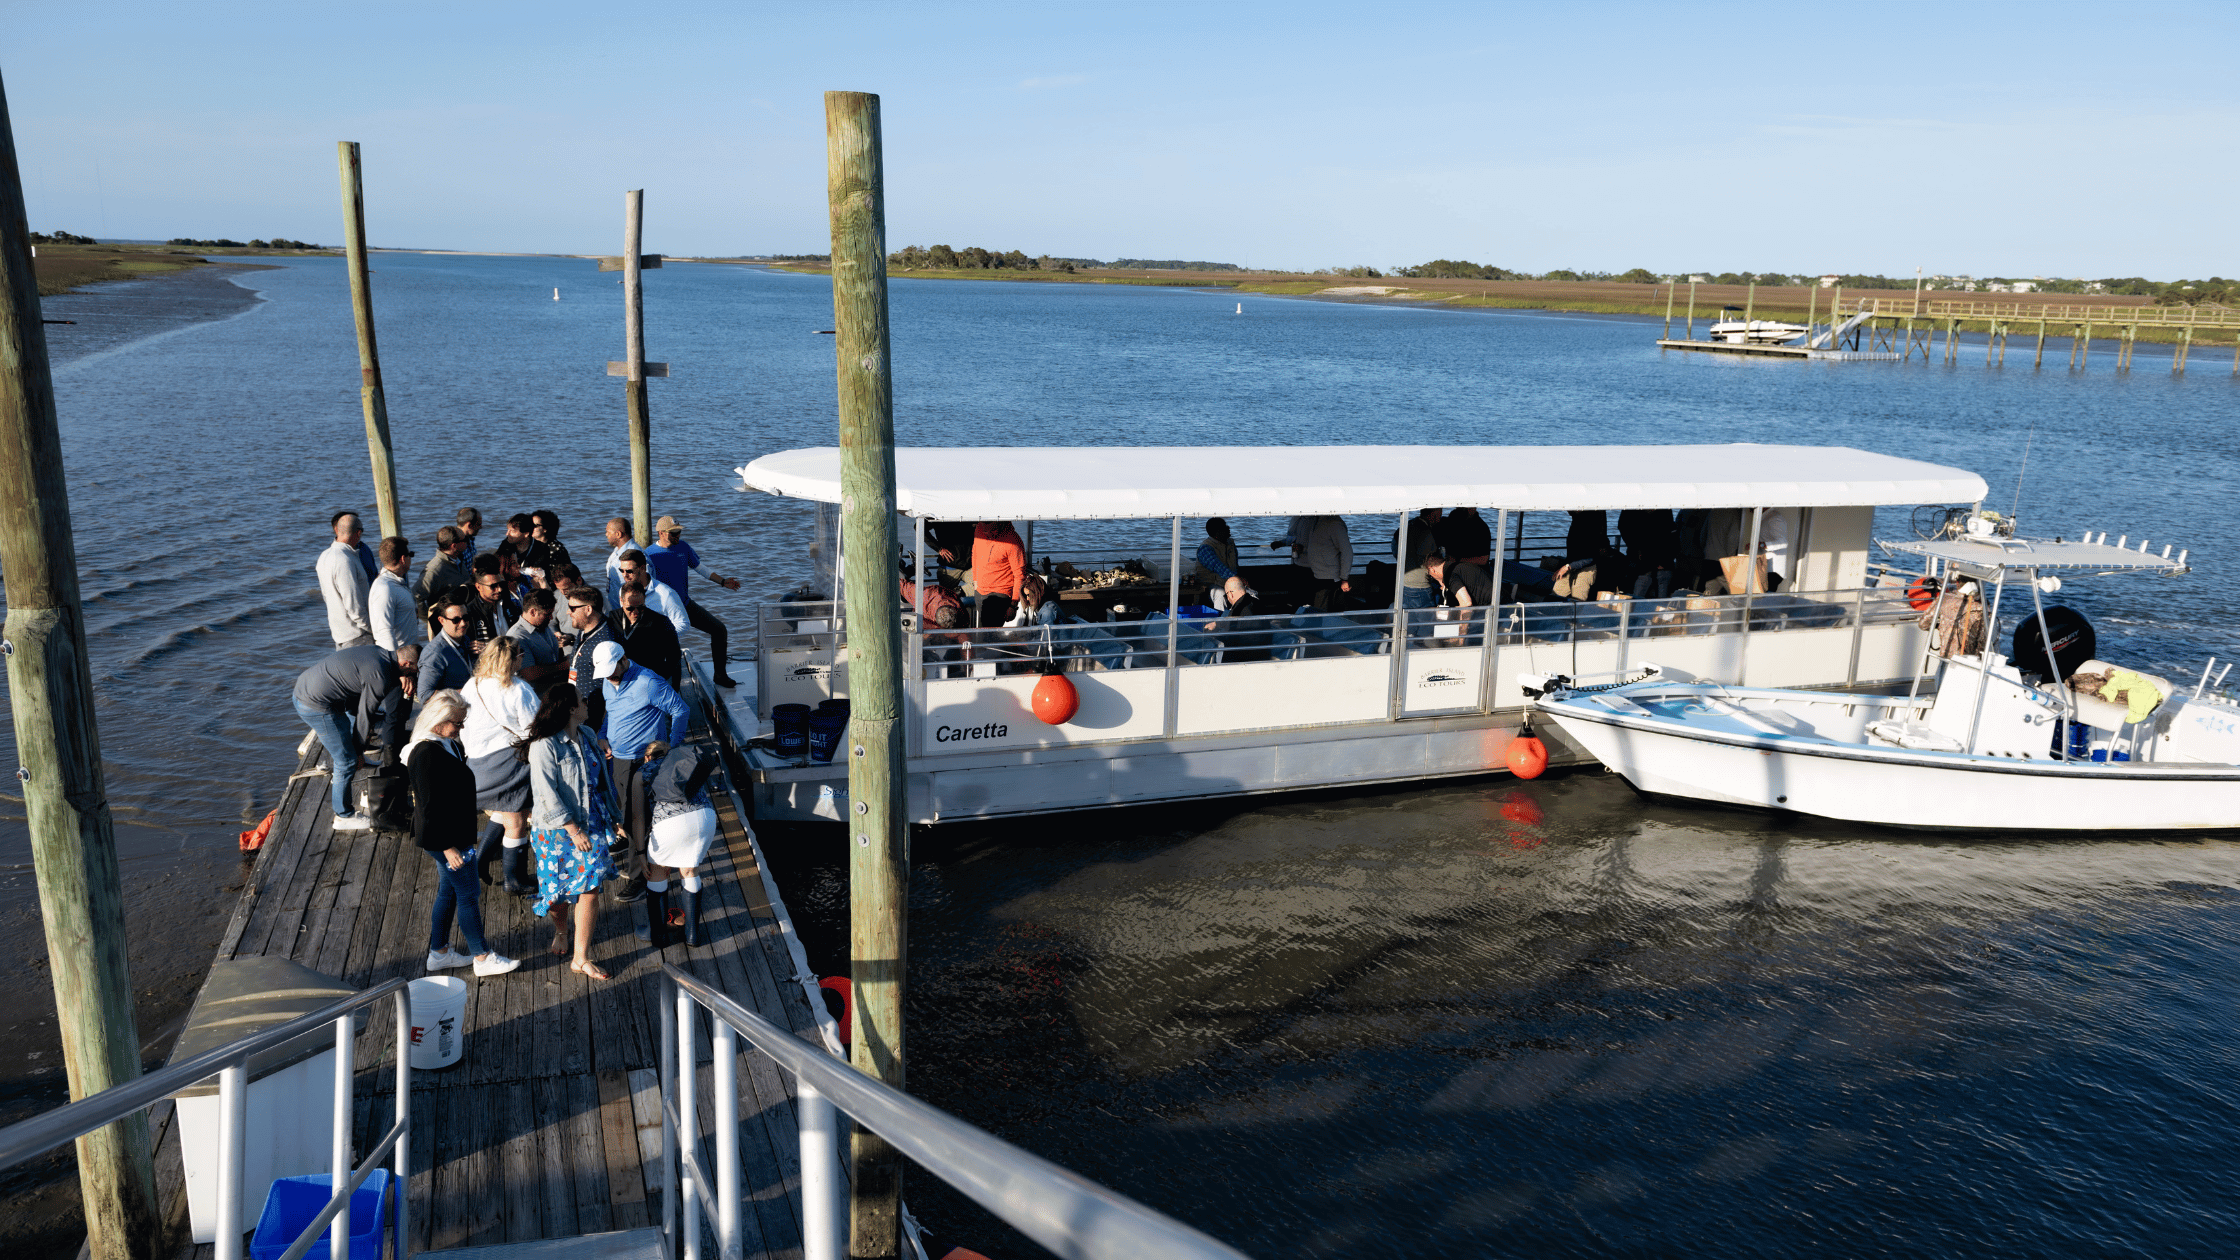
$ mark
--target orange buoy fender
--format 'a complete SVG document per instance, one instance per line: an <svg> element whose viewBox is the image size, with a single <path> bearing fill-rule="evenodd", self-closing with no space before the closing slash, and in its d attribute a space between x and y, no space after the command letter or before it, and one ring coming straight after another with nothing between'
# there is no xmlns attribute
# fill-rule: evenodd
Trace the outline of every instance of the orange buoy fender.
<svg viewBox="0 0 2240 1260"><path fill-rule="evenodd" d="M1033 690L1031 697L1031 710L1038 719L1053 726L1067 722L1077 713L1079 706L1078 692L1068 677L1061 673L1051 673L1042 677Z"/></svg>
<svg viewBox="0 0 2240 1260"><path fill-rule="evenodd" d="M1537 737L1527 734L1521 734L1511 740L1506 751L1506 762L1509 768L1518 778L1535 779L1543 773L1548 763L1548 756L1544 743Z"/></svg>
<svg viewBox="0 0 2240 1260"><path fill-rule="evenodd" d="M1907 604L1915 611L1925 611L1934 603L1941 588L1941 584L1937 578L1924 576L1913 580L1906 589Z"/></svg>
<svg viewBox="0 0 2240 1260"><path fill-rule="evenodd" d="M843 1044L852 1044L852 982L850 978L841 976L826 976L819 980L819 989L837 994L840 1000L840 1010L837 1015L838 1035Z"/></svg>

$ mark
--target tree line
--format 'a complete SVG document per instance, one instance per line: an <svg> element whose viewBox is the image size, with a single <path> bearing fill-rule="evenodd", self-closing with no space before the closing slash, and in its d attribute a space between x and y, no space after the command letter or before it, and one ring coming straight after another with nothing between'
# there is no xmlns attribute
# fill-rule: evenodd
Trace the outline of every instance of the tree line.
<svg viewBox="0 0 2240 1260"><path fill-rule="evenodd" d="M317 250L329 247L303 241L277 237L268 240L260 239L243 242L225 238L213 239L173 238L165 242L168 246L180 246L196 248L235 248Z"/></svg>
<svg viewBox="0 0 2240 1260"><path fill-rule="evenodd" d="M54 233L43 233L34 231L28 234L31 244L61 244L92 245L97 243L94 238L77 235L64 231L58 231Z"/></svg>

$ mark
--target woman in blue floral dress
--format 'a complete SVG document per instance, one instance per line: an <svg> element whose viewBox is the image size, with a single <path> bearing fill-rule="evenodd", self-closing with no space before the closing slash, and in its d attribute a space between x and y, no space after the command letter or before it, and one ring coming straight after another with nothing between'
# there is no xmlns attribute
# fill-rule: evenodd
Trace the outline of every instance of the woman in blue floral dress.
<svg viewBox="0 0 2240 1260"><path fill-rule="evenodd" d="M603 757L591 732L582 727L588 715L588 704L573 687L558 687L546 695L530 727L526 743L532 789L531 844L536 864L537 890L532 912L551 918L554 929L551 951L558 956L570 953L568 904L575 906L571 969L592 979L605 980L609 976L587 957L596 920L596 897L599 884L617 875L608 850L618 814Z"/></svg>

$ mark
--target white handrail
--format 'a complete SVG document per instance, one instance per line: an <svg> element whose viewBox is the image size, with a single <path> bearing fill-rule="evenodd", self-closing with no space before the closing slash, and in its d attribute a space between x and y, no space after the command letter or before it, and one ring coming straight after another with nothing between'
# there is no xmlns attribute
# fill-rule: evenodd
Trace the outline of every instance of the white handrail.
<svg viewBox="0 0 2240 1260"><path fill-rule="evenodd" d="M836 1108L1063 1260L1134 1260L1140 1256L1190 1260L1244 1260L1243 1253L1156 1211L1002 1140L862 1073L784 1031L673 964L663 964L663 1100L691 1099L693 1005L698 1005L796 1077L801 1138L804 1250L808 1260L838 1260L847 1255L846 1214L841 1210ZM670 1256L698 1260L698 1194L687 1192L665 1197L663 1227L671 1240ZM719 1173L714 1196L719 1220L736 1220L740 1189L735 1166ZM718 1089L714 1097L717 1133L737 1132L737 1092ZM726 1257L737 1256L738 1237L732 1232L721 1240ZM674 1130L664 1132L664 1156L678 1147ZM730 1057L721 1038L716 1047L718 1064ZM664 1118L691 1114L685 1109L664 1108ZM681 1214L684 1237L671 1232ZM684 1140L696 1147L696 1132Z"/></svg>
<svg viewBox="0 0 2240 1260"><path fill-rule="evenodd" d="M216 1260L241 1260L246 1229L241 1198L245 1176L248 1063L254 1056L330 1026L336 1039L334 1134L328 1206L300 1232L282 1260L300 1260L323 1232L332 1231L332 1255L348 1255L349 1199L387 1155L392 1155L394 1259L403 1260L409 1255L408 1198L411 1082L409 1060L411 1026L407 979L390 980L318 1010L0 1130L0 1168L13 1166L123 1119L215 1075L219 1084L219 1140ZM350 1165L354 1061L354 1016L384 998L393 998L397 1023L394 1123L387 1134L355 1169Z"/></svg>

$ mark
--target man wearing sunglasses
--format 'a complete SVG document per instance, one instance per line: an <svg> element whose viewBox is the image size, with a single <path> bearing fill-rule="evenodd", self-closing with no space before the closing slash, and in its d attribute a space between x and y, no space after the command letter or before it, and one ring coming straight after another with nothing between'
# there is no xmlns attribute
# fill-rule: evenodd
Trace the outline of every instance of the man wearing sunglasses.
<svg viewBox="0 0 2240 1260"><path fill-rule="evenodd" d="M474 658L463 637L467 627L467 617L462 603L454 599L439 604L431 618L433 633L419 660L416 692L424 696L443 690L463 687L473 676Z"/></svg>
<svg viewBox="0 0 2240 1260"><path fill-rule="evenodd" d="M494 553L477 557L472 566L474 581L470 592L461 600L467 619L465 639L471 653L478 655L486 643L503 634L520 615L520 604L509 589L500 557Z"/></svg>
<svg viewBox="0 0 2240 1260"><path fill-rule="evenodd" d="M645 586L645 605L660 614L679 630L689 624L689 616L683 597L672 587L652 576L646 556L642 551L632 550L621 555L616 566L623 589L636 582Z"/></svg>

